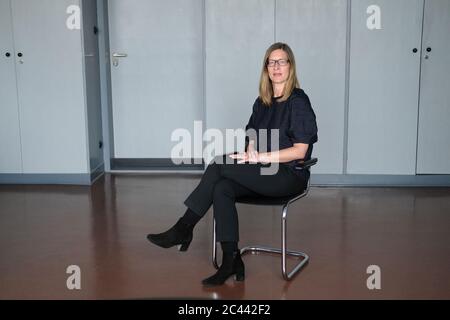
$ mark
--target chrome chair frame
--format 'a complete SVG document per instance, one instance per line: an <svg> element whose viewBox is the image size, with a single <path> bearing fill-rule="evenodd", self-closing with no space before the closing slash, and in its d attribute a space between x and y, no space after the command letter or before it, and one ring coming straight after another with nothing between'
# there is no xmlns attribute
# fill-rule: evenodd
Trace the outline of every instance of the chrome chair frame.
<svg viewBox="0 0 450 320"><path fill-rule="evenodd" d="M282 229L281 236L281 249L257 245L244 247L240 250L242 255L248 252L255 253L257 252L281 254L281 267L283 278L288 281L292 279L309 261L309 256L305 253L298 251L287 250L287 218L289 205L302 198L308 194L310 186L310 179L309 179L305 190L300 194L286 200L286 197L280 198L281 199L277 204L276 202L278 198L274 198L273 202L269 204L259 203L260 198L255 198L254 201L247 199L243 201L236 198L236 203L244 203L254 205L262 205L277 206L282 205L281 225ZM213 235L212 258L213 265L217 270L219 267L217 260L216 222L213 218ZM306 170L310 171L310 168L317 163L318 159L317 158L313 158L307 161L301 161L297 167L300 170ZM294 266L291 271L287 272L287 256L290 256L303 259Z"/></svg>

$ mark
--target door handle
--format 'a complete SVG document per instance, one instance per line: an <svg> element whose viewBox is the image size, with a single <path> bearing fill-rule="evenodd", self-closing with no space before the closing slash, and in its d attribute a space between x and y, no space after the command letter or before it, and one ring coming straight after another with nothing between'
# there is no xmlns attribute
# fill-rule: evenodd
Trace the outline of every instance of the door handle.
<svg viewBox="0 0 450 320"><path fill-rule="evenodd" d="M433 50L432 49L431 47L427 47L426 49L427 55L426 53L425 58L427 61L430 57L431 56L427 53L429 53Z"/></svg>
<svg viewBox="0 0 450 320"><path fill-rule="evenodd" d="M124 58L128 56L127 54L119 53L113 53L112 57L113 56L115 58Z"/></svg>

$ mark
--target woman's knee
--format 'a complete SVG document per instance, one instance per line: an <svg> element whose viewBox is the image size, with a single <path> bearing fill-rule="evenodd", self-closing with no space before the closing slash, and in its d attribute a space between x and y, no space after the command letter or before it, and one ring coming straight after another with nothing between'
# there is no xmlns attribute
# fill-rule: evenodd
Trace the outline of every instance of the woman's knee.
<svg viewBox="0 0 450 320"><path fill-rule="evenodd" d="M223 160L221 160L220 156L216 156L210 161L205 170L206 171L216 170L220 170L220 166L223 162Z"/></svg>
<svg viewBox="0 0 450 320"><path fill-rule="evenodd" d="M209 164L210 165L214 164L217 165L228 164L232 164L236 161L227 154L222 154L224 155L218 155L213 158Z"/></svg>
<svg viewBox="0 0 450 320"><path fill-rule="evenodd" d="M232 161L231 162L234 160L226 155L218 155L220 156L215 156L210 162L207 167L206 170L219 170L220 174L222 171L223 165L226 164L230 163L230 160ZM229 158L229 160L226 158Z"/></svg>

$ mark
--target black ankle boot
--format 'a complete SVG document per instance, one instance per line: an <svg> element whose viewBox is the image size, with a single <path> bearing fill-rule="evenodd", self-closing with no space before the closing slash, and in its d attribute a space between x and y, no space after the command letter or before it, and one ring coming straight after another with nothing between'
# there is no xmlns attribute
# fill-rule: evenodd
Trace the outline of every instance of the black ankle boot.
<svg viewBox="0 0 450 320"><path fill-rule="evenodd" d="M188 224L181 219L179 219L177 223L171 228L165 232L158 234L151 234L147 235L147 239L151 242L161 247L165 248L169 248L178 245L179 247L179 251L186 251L191 243L193 236L193 231L194 225Z"/></svg>
<svg viewBox="0 0 450 320"><path fill-rule="evenodd" d="M243 262L241 258L240 251L236 251L232 252L223 252L223 260L221 265L217 272L212 276L203 280L202 283L206 287L222 285L230 276L235 275L235 281L244 281L245 277L245 267Z"/></svg>

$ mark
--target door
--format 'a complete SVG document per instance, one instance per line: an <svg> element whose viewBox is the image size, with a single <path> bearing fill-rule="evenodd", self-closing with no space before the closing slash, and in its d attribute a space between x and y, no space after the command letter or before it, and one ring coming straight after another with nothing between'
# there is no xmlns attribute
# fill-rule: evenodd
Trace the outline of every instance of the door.
<svg viewBox="0 0 450 320"><path fill-rule="evenodd" d="M203 16L203 0L175 0L171 1L159 0L150 1L144 0L125 1L121 0L109 0L109 25L110 35L114 152L114 158L170 158L172 148L177 142L171 142L172 132L178 128L193 131L195 120L202 121L204 114L203 81L204 67L202 26ZM200 153L197 157L202 158Z"/></svg>
<svg viewBox="0 0 450 320"><path fill-rule="evenodd" d="M416 174L417 125L421 38L423 13L423 0L377 0L352 1L351 16L350 71L349 90L348 139L348 150L347 173L356 174ZM372 25L376 26L376 20L380 21L380 29L372 29Z"/></svg>
<svg viewBox="0 0 450 320"><path fill-rule="evenodd" d="M274 41L274 26L275 20L274 16L275 0L249 0L245 1L235 0L222 1L206 0L206 73L207 129L215 129L220 131L225 138L227 129L244 129L252 112L252 106L259 93L258 89L262 65L265 51ZM229 153L237 150L239 143L243 143L244 139L235 141L228 139L223 145L223 153ZM222 143L218 144L213 140L216 153L220 153Z"/></svg>
<svg viewBox="0 0 450 320"><path fill-rule="evenodd" d="M347 17L347 0L278 0L276 6L276 39L289 44L296 55L297 73L301 86L309 96L313 108L317 116L319 132L319 143L315 144L313 156L320 159L318 166L313 168L314 173L339 174L343 173L343 153L345 106L346 37Z"/></svg>
<svg viewBox="0 0 450 320"><path fill-rule="evenodd" d="M417 161L417 174L450 174L450 149L449 145L450 137L450 0L426 0L425 3L422 60L421 83L419 113L419 127Z"/></svg>
<svg viewBox="0 0 450 320"><path fill-rule="evenodd" d="M72 5L79 5L79 1L67 0L42 0L38 1L24 0L12 0L12 9L14 37L16 53L15 59L16 63L20 118L21 144L23 167L23 173L89 173L87 165L85 107L83 83L83 70L80 29L67 29L66 22L69 17L66 10Z"/></svg>
<svg viewBox="0 0 450 320"><path fill-rule="evenodd" d="M0 173L22 173L21 152L20 147L19 114L17 98L16 76L15 63L15 56L13 38L11 12L11 0L0 0Z"/></svg>

